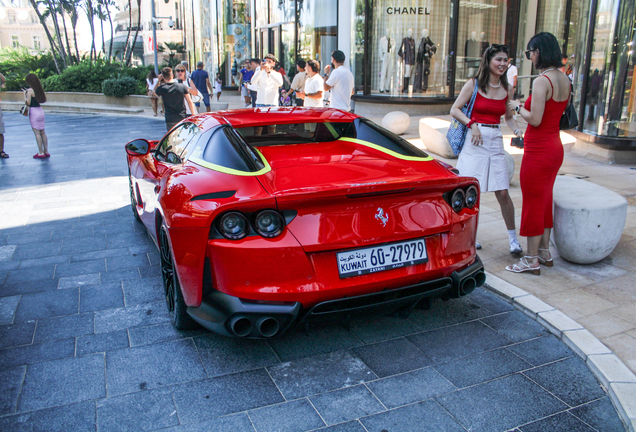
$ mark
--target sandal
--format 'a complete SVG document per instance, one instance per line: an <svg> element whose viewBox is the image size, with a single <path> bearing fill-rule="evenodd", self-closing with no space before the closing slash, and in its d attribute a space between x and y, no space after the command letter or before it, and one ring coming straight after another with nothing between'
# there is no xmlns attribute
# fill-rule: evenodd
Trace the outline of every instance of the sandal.
<svg viewBox="0 0 636 432"><path fill-rule="evenodd" d="M538 260L540 264L545 266L548 267L552 267L554 266L554 262L552 258L546 260L541 258L542 257L538 257ZM539 248L538 250L540 251L544 251L548 252L549 255L550 251L549 249L543 249Z"/></svg>
<svg viewBox="0 0 636 432"><path fill-rule="evenodd" d="M46 153L44 154L46 158L49 158L51 155L48 153Z"/></svg>
<svg viewBox="0 0 636 432"><path fill-rule="evenodd" d="M0 158L9 158L9 155L3 151L0 151Z"/></svg>
<svg viewBox="0 0 636 432"><path fill-rule="evenodd" d="M531 267L528 262L527 258L537 258L537 256L525 256L520 259L519 263L507 266L504 268L508 271L516 273L531 272L535 275L540 275L540 266L535 267Z"/></svg>
<svg viewBox="0 0 636 432"><path fill-rule="evenodd" d="M32 157L35 159L42 159L47 157L43 154L36 154Z"/></svg>

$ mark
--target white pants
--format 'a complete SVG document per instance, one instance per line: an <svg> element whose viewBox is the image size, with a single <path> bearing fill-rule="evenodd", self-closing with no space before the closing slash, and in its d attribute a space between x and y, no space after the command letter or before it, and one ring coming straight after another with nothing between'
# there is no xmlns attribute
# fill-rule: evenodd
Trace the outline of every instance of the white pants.
<svg viewBox="0 0 636 432"><path fill-rule="evenodd" d="M381 73L380 86L379 90L386 91L384 90L389 90L390 81L390 77L393 72L393 63L391 60L391 53L387 53L383 56L381 68Z"/></svg>
<svg viewBox="0 0 636 432"><path fill-rule="evenodd" d="M478 126L483 138L483 145L476 146L472 142L472 133L469 128L464 145L458 159L457 168L462 176L469 176L477 178L479 182L481 192L504 190L509 189L509 179L503 146L503 138L500 128L493 128Z"/></svg>

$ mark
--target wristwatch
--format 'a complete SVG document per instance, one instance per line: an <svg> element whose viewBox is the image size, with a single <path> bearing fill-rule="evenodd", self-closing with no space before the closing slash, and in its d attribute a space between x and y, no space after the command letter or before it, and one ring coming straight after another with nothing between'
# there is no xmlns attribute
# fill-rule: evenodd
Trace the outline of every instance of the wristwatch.
<svg viewBox="0 0 636 432"><path fill-rule="evenodd" d="M520 114L521 105L517 105L514 109L514 111L518 114Z"/></svg>

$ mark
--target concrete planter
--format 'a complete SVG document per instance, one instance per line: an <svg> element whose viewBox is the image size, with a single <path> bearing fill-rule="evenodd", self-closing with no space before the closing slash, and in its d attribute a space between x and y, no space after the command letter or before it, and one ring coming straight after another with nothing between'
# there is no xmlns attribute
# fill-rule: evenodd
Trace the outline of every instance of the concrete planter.
<svg viewBox="0 0 636 432"><path fill-rule="evenodd" d="M150 106L149 98L144 95L130 95L123 98L110 97L100 93L74 92L46 92L47 104L57 103L94 104L127 107L138 107L145 108ZM0 96L3 102L18 102L22 103L24 101L23 92L3 92Z"/></svg>
<svg viewBox="0 0 636 432"><path fill-rule="evenodd" d="M612 252L620 240L626 221L628 203L625 198L603 187L587 181L565 176L557 176L554 188L554 240L560 256L568 261L581 264L591 264L602 260Z"/></svg>

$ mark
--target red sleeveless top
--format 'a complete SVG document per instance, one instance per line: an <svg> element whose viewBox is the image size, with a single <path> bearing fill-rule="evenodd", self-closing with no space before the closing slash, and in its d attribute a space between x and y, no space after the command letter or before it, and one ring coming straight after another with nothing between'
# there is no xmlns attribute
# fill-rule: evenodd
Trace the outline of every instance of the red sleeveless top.
<svg viewBox="0 0 636 432"><path fill-rule="evenodd" d="M488 124L500 124L501 117L506 113L506 104L508 96L502 99L489 99L483 96L478 91L474 104L471 116L471 120L477 123Z"/></svg>

